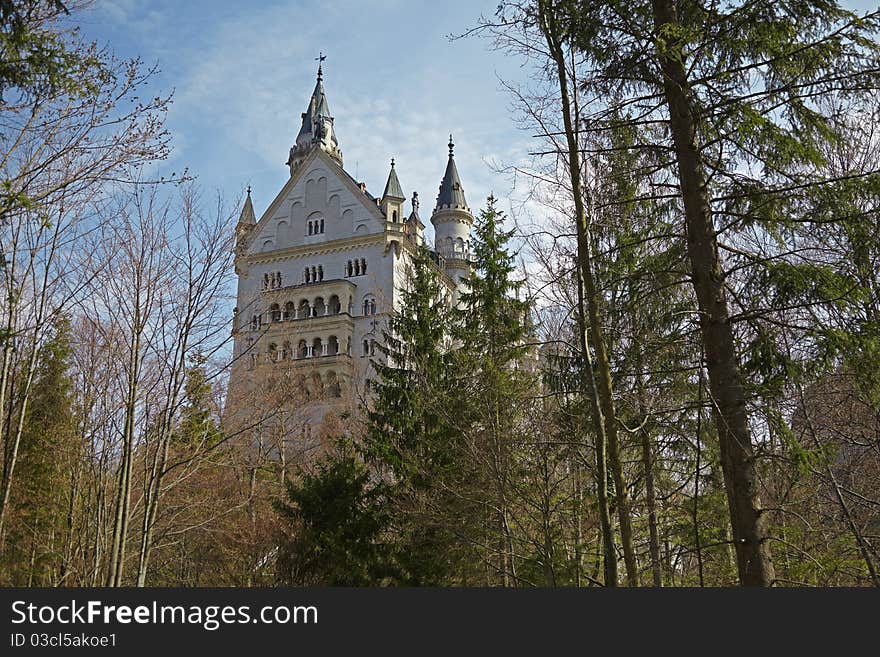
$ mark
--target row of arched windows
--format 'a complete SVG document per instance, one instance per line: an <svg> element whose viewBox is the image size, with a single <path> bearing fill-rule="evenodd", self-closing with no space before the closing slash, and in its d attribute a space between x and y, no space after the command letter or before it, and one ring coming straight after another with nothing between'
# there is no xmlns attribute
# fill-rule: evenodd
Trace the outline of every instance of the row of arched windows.
<svg viewBox="0 0 880 657"><path fill-rule="evenodd" d="M256 313L251 317L250 328L253 332L261 329L265 323L275 323L333 315L337 315L343 312L340 298L335 294L326 299L320 295L312 300L302 299L297 305L294 301L289 301L283 304L279 303L271 303L266 313ZM377 315L377 303L374 297L369 296L364 299L362 306L362 312L364 316ZM346 311L350 316L352 313L352 300L350 297Z"/></svg>
<svg viewBox="0 0 880 657"><path fill-rule="evenodd" d="M303 279L305 283L313 283L323 281L324 275L323 267L319 264L318 266L305 267Z"/></svg>
<svg viewBox="0 0 880 657"><path fill-rule="evenodd" d="M359 276L367 274L367 261L363 258L359 258L361 259L349 260L346 265L345 272L346 277Z"/></svg>
<svg viewBox="0 0 880 657"><path fill-rule="evenodd" d="M309 220L307 223L307 227L308 235L320 234L324 234L324 218Z"/></svg>
<svg viewBox="0 0 880 657"><path fill-rule="evenodd" d="M287 360L295 360L328 356L335 356L340 354L340 345L338 339L335 335L330 335L325 342L321 337L316 337L310 340L300 339L294 349L289 341L285 341L281 346L273 342L268 345L267 352L267 358L269 362L281 362ZM350 356L350 339L345 348L345 353Z"/></svg>
<svg viewBox="0 0 880 657"><path fill-rule="evenodd" d="M301 300L298 306L293 301L289 301L283 305L276 303L270 305L268 311L268 322L274 322L291 321L297 319L304 319L342 313L341 303L338 295L333 295L325 302L325 298L319 296L311 302L307 299ZM254 322L251 327L254 328Z"/></svg>

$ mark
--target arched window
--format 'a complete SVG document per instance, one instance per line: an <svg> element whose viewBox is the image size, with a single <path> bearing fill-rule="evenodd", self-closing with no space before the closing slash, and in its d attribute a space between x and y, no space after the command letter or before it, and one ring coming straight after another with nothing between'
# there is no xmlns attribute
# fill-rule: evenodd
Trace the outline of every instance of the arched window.
<svg viewBox="0 0 880 657"><path fill-rule="evenodd" d="M313 233L313 225L312 221L308 221L308 235L312 235Z"/></svg>
<svg viewBox="0 0 880 657"><path fill-rule="evenodd" d="M276 272L275 277L276 275L276 287L280 288L281 286L282 288L282 277L281 272Z"/></svg>
<svg viewBox="0 0 880 657"><path fill-rule="evenodd" d="M322 281L324 276L323 269L323 268L320 264L318 267L318 281Z"/></svg>
<svg viewBox="0 0 880 657"><path fill-rule="evenodd" d="M339 298L337 295L332 295L329 300L329 314L339 314L341 311L341 306Z"/></svg>
<svg viewBox="0 0 880 657"><path fill-rule="evenodd" d="M329 337L327 347L327 355L333 356L339 354L339 346L337 336L333 335Z"/></svg>
<svg viewBox="0 0 880 657"><path fill-rule="evenodd" d="M367 264L365 259L361 259L361 272L364 276L367 272Z"/></svg>
<svg viewBox="0 0 880 657"><path fill-rule="evenodd" d="M347 277L351 277L352 275L352 261L350 260L348 261L347 262L345 272Z"/></svg>
<svg viewBox="0 0 880 657"><path fill-rule="evenodd" d="M306 268L304 273L304 277L305 283L310 283L311 280L310 275L310 269Z"/></svg>
<svg viewBox="0 0 880 657"><path fill-rule="evenodd" d="M268 289L269 287L269 274L265 272L263 280L263 289Z"/></svg>
<svg viewBox="0 0 880 657"><path fill-rule="evenodd" d="M286 340L283 344L281 354L281 360L286 360L290 358L292 354L290 342Z"/></svg>
<svg viewBox="0 0 880 657"><path fill-rule="evenodd" d="M313 357L318 357L323 355L323 343L320 337L318 337L313 340L312 349L312 353Z"/></svg>
<svg viewBox="0 0 880 657"><path fill-rule="evenodd" d="M259 315L255 314L252 316L251 325L251 330L255 332L258 328L258 316Z"/></svg>
<svg viewBox="0 0 880 657"><path fill-rule="evenodd" d="M392 221L396 223L398 220L398 213L396 210L392 212Z"/></svg>
<svg viewBox="0 0 880 657"><path fill-rule="evenodd" d="M274 343L270 343L268 347L268 360L271 362L276 362L278 359L278 354L277 345Z"/></svg>
<svg viewBox="0 0 880 657"><path fill-rule="evenodd" d="M366 356L369 355L369 342L366 338L363 341L363 349L362 356Z"/></svg>
<svg viewBox="0 0 880 657"><path fill-rule="evenodd" d="M320 219L320 233L324 233L324 218Z"/></svg>
<svg viewBox="0 0 880 657"><path fill-rule="evenodd" d="M281 322L281 310L279 304L274 303L270 305L269 314L270 312L270 320L273 322Z"/></svg>
<svg viewBox="0 0 880 657"><path fill-rule="evenodd" d="M299 310L297 316L300 319L308 318L310 315L310 303L306 300L302 300L299 306Z"/></svg>
<svg viewBox="0 0 880 657"><path fill-rule="evenodd" d="M326 306L323 297L317 297L314 302L313 309L313 316L317 317L322 316L326 314Z"/></svg>
<svg viewBox="0 0 880 657"><path fill-rule="evenodd" d="M297 353L297 358L307 358L308 354L308 347L306 341L303 339L301 339L298 344Z"/></svg>
<svg viewBox="0 0 880 657"><path fill-rule="evenodd" d="M284 308L283 319L287 321L295 319L296 311L295 305L291 300L285 304Z"/></svg>

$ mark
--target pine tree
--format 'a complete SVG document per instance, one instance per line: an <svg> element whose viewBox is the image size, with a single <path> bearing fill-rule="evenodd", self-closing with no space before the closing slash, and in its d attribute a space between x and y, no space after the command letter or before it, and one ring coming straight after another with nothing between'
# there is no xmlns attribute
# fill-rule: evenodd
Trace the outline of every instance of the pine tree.
<svg viewBox="0 0 880 657"><path fill-rule="evenodd" d="M488 196L486 207L476 220L472 242L472 273L459 297L459 303L455 313L454 333L456 346L453 371L457 373L458 381L453 388L458 394L456 405L459 431L468 436L466 441L472 452L471 498L484 500L485 509L492 509L485 529L488 537L480 543L497 546L488 560L495 564L501 584L508 586L517 584L515 539L513 533L515 469L519 458L516 445L522 442L526 402L536 380L528 370L530 329L527 303L518 298L520 281L514 280L514 257L507 248L514 231L504 229L505 214L497 209L495 196Z"/></svg>
<svg viewBox="0 0 880 657"><path fill-rule="evenodd" d="M5 558L15 585L51 586L60 565L63 531L67 510L70 471L75 457L76 415L69 372L71 363L70 325L66 317L55 318L51 335L41 348L30 401L27 410L22 434L18 475L22 492L15 502L15 522L7 539Z"/></svg>
<svg viewBox="0 0 880 657"><path fill-rule="evenodd" d="M374 383L375 399L369 414L369 428L364 447L365 459L379 468L393 485L395 531L399 534L405 583L418 585L447 583L460 576L459 544L456 538L457 501L451 492L461 473L457 435L449 421L449 295L441 282L439 271L426 248L422 248L413 254L406 282L399 291L400 303L383 333L383 343L378 348L383 358L372 361L377 377Z"/></svg>

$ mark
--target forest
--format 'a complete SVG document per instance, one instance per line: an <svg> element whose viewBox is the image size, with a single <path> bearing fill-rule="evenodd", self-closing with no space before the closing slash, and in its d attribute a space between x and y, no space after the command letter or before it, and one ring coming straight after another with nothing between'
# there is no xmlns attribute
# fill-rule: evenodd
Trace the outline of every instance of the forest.
<svg viewBox="0 0 880 657"><path fill-rule="evenodd" d="M235 222L242 207L203 190L186 170L163 177L150 175L174 147L164 121L172 98L148 92L156 69L84 39L76 26L81 0L0 0L0 586L66 586L880 587L880 43L880 10L856 14L833 0L607 0L509 0L459 34L525 63L533 73L526 84L507 83L513 122L532 138L525 162L498 172L527 182L529 213L494 195L481 202L472 234L472 273L457 304L450 303L428 249L413 249L408 279L374 354L371 392L321 428L319 451L300 449L305 431L295 392L285 380L267 380L245 400L228 392ZM246 423L229 423L230 409L247 409Z"/></svg>

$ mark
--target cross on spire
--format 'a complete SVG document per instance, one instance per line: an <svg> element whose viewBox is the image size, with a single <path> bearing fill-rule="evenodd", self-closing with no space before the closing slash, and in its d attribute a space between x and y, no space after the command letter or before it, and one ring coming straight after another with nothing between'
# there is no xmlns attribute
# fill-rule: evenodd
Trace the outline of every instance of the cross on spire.
<svg viewBox="0 0 880 657"><path fill-rule="evenodd" d="M317 76L319 81L322 80L322 62L326 59L326 55L323 55L322 51L319 51L319 57L314 60L319 61L319 65L318 72Z"/></svg>

